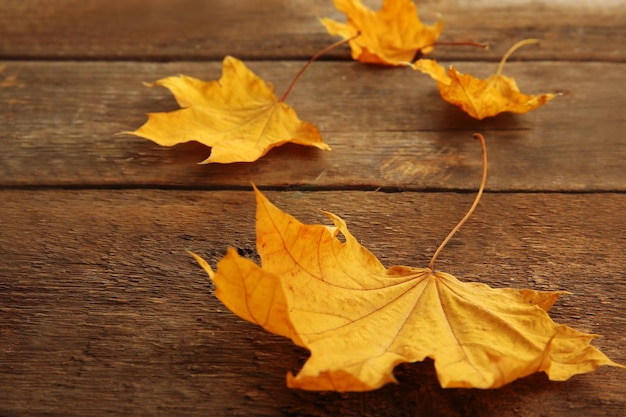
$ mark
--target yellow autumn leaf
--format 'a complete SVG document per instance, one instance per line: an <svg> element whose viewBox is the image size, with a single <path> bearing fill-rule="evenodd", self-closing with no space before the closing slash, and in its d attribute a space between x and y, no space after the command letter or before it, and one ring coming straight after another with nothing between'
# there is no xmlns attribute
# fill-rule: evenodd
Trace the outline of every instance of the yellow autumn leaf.
<svg viewBox="0 0 626 417"><path fill-rule="evenodd" d="M404 62L412 61L417 53L427 54L432 51L433 46L443 27L442 19L433 25L424 25L419 19L416 6L412 0L384 0L380 10L374 11L363 5L361 0L334 0L334 4L337 9L347 15L347 22L343 23L327 18L322 18L321 22L331 35L339 35L345 38L354 37L357 33L361 35L349 42L353 59L367 63L390 65L400 65Z"/></svg>
<svg viewBox="0 0 626 417"><path fill-rule="evenodd" d="M330 150L329 146L323 142L318 129L310 123L299 120L294 109L276 97L272 85L266 83L245 66L243 62L228 55L223 62L223 74L219 80L206 82L184 75L162 78L149 86L164 86L172 92L182 109L166 113L150 113L147 122L134 132L127 132L153 141L162 146L170 146L190 141L197 141L212 148L210 156L203 163L229 163L254 161L266 154L270 149L288 142Z"/></svg>
<svg viewBox="0 0 626 417"><path fill-rule="evenodd" d="M345 243L336 238L323 225L305 225L276 208L256 189L257 198L257 241L262 267L242 258L232 249L219 264L213 279L218 290L216 294L234 313L271 331L288 337L311 351L311 356L297 375L288 375L289 387L311 390L358 391L372 390L394 381L393 368L400 363L433 359L439 380L443 387L494 388L533 373L543 371L553 380L565 380L576 374L592 371L601 365L619 366L588 343L596 337L553 322L546 311L561 293L508 289L494 289L479 283L464 283L449 274L428 269L396 266L387 269L351 235L342 219L325 212L345 238ZM263 280L281 284L285 304L272 302L280 291L273 284L268 292L261 291ZM249 319L251 306L264 303L262 319ZM265 317L279 315L283 324L276 332ZM249 288L245 293L221 290L232 286ZM246 262L251 272L239 273L236 265ZM259 281L247 282L251 275L262 277ZM290 335L292 325L296 336Z"/></svg>
<svg viewBox="0 0 626 417"><path fill-rule="evenodd" d="M447 71L434 60L421 59L412 64L413 68L429 75L436 81L441 97L446 101L461 108L465 112L472 117L481 120L487 117L491 117L503 112L510 112L522 114L542 106L555 97L555 94L528 95L521 93L514 79L501 74L502 68L511 52L523 44L518 43L504 56L496 73L484 80L458 72L453 65ZM534 40L526 40L524 44L534 42Z"/></svg>

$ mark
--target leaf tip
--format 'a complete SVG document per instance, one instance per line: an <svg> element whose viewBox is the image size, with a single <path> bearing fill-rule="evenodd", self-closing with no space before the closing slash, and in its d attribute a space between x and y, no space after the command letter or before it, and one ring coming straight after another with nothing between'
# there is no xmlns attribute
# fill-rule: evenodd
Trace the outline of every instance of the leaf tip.
<svg viewBox="0 0 626 417"><path fill-rule="evenodd" d="M242 62L237 58L236 58L233 56L229 55L225 55L223 59L223 64L233 64L237 62Z"/></svg>
<svg viewBox="0 0 626 417"><path fill-rule="evenodd" d="M257 205L257 209L263 204L267 204L268 202L271 206L272 204L259 189L256 185L255 183L251 182L251 185L253 189L255 196Z"/></svg>
<svg viewBox="0 0 626 417"><path fill-rule="evenodd" d="M195 253L191 251L187 251L187 253L191 255L196 261L207 273L212 280L214 279L215 275L215 273L209 264L201 257Z"/></svg>

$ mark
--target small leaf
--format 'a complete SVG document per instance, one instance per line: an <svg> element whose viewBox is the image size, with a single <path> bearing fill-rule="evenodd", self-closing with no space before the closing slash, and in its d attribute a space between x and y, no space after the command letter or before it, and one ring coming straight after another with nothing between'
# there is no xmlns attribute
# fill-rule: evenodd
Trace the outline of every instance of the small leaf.
<svg viewBox="0 0 626 417"><path fill-rule="evenodd" d="M425 54L432 51L434 42L438 37L443 27L443 20L438 22L431 26L424 25L420 20L417 14L417 8L412 0L384 0L382 7L379 11L374 11L364 6L360 0L334 0L334 4L337 9L347 15L347 23L342 23L323 17L321 21L331 35L339 35L345 38L351 38L360 32L360 36L349 42L352 53L352 58L361 62L388 65L401 65L405 62L412 61L418 52Z"/></svg>
<svg viewBox="0 0 626 417"><path fill-rule="evenodd" d="M254 161L266 154L270 149L288 142L330 150L329 146L323 142L318 129L313 125L299 120L295 111L281 100L277 99L271 84L267 84L246 67L242 62L232 57L226 57L223 62L223 74L219 81L206 82L184 75L164 78L150 85L166 87L172 92L182 109L167 113L150 113L148 121L136 131L127 133L146 138L164 146L170 146L190 141L197 141L211 147L211 155L203 163L217 162L222 163L249 162Z"/></svg>
<svg viewBox="0 0 626 417"><path fill-rule="evenodd" d="M459 107L471 117L481 120L487 117L491 117L503 112L510 112L522 114L542 106L557 95L553 94L529 95L521 93L514 79L500 74L505 61L512 51L522 44L518 42L504 57L497 72L484 80L458 72L453 65L447 71L434 60L421 59L412 64L413 68L429 75L436 81L441 97L446 101ZM525 40L524 44L536 41L534 40Z"/></svg>

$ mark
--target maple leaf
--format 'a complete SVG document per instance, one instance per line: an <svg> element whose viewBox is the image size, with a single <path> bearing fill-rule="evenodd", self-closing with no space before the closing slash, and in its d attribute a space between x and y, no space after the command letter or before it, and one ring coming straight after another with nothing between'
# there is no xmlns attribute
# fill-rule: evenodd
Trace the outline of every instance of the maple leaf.
<svg viewBox="0 0 626 417"><path fill-rule="evenodd" d="M347 15L347 22L343 23L327 18L322 18L321 22L331 35L339 35L345 38L350 38L360 32L360 36L349 42L351 48L352 58L361 62L388 65L400 65L404 62L412 61L417 53L426 54L432 51L434 42L438 37L443 27L442 19L430 26L424 25L419 19L416 6L412 0L384 0L380 11L374 11L364 6L360 0L334 0L334 4L337 9Z"/></svg>
<svg viewBox="0 0 626 417"><path fill-rule="evenodd" d="M223 74L219 80L207 82L183 75L164 78L148 85L166 87L172 92L182 109L167 113L148 113L149 120L135 132L124 132L149 139L163 146L170 146L190 141L197 141L212 148L210 156L202 163L229 163L254 161L266 154L270 149L288 142L316 147L325 150L330 150L329 146L323 142L318 129L311 124L299 120L294 109L284 102L285 95L280 101L276 96L272 85L266 83L245 66L243 62L228 55L223 61Z"/></svg>
<svg viewBox="0 0 626 417"><path fill-rule="evenodd" d="M475 209L483 189L486 172L486 155L483 142L483 181L477 197L469 212L448 236L433 257L428 268L397 266L387 268L350 233L345 222L333 213L323 212L333 223L334 227L304 224L277 208L254 186L256 201L257 249L261 259L261 267L230 249L214 271L200 256L194 256L216 284L216 296L234 313L272 332L292 339L296 344L307 348L312 354L297 375L287 374L288 387L312 390L356 391L373 390L395 380L392 369L400 363L433 359L440 384L444 387L495 388L535 372L543 371L553 380L565 380L576 374L592 371L601 365L622 366L612 361L589 343L596 337L553 322L546 312L562 293L504 288L496 289L480 283L462 282L450 274L433 271L434 261L447 241ZM337 238L338 232L344 236L344 243Z"/></svg>
<svg viewBox="0 0 626 417"><path fill-rule="evenodd" d="M491 117L503 112L510 112L522 114L541 106L554 98L556 94L528 95L521 93L514 79L500 74L508 56L517 48L528 43L535 43L537 40L525 40L513 46L502 59L497 72L484 80L458 72L453 65L447 71L434 60L421 59L410 65L415 69L430 75L437 83L441 97L446 101L459 107L472 117L481 120L487 117Z"/></svg>

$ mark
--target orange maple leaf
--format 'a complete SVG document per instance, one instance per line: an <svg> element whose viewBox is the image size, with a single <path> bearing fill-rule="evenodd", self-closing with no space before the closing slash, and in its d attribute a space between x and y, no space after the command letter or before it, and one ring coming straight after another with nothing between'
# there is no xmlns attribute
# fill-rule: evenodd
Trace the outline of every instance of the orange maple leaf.
<svg viewBox="0 0 626 417"><path fill-rule="evenodd" d="M525 40L512 47L502 59L497 72L484 80L458 72L453 65L447 71L434 60L421 59L412 64L413 68L429 75L436 80L441 97L446 101L459 107L472 117L481 120L487 117L491 117L503 112L510 112L522 114L541 106L554 98L556 94L528 95L521 93L514 79L501 75L503 66L507 59L513 51L524 44L535 43L537 40Z"/></svg>
<svg viewBox="0 0 626 417"><path fill-rule="evenodd" d="M164 78L148 85L166 87L172 92L182 109L167 113L148 113L149 120L135 132L124 132L149 139L163 146L170 146L190 141L197 141L212 148L210 156L202 163L229 163L254 161L266 154L272 148L289 142L316 147L325 150L330 150L329 146L323 142L318 129L310 123L299 120L294 109L276 97L272 84L267 84L250 70L238 59L228 56L223 61L223 74L219 80L207 82L183 75Z"/></svg>
<svg viewBox="0 0 626 417"><path fill-rule="evenodd" d="M583 333L552 321L547 311L562 293L529 290L495 289L480 283L465 283L446 273L433 271L434 261L443 246L435 253L428 268L397 266L385 268L374 255L358 243L342 219L331 213L324 213L335 226L305 225L276 207L254 187L257 203L257 247L262 267L230 250L218 264L216 273L200 256L193 255L216 284L216 296L234 313L274 333L290 338L298 345L310 349L311 355L297 375L287 374L288 387L312 390L356 391L372 390L394 381L393 370L398 363L421 361L428 357L433 359L439 380L443 387L494 388L535 372L543 371L553 380L564 380L576 374L591 371L602 365L620 366L590 344L595 335ZM484 186L485 167L483 184L470 212L445 240L444 245L476 207ZM336 238L338 231L345 237L345 243Z"/></svg>
<svg viewBox="0 0 626 417"><path fill-rule="evenodd" d="M358 32L362 35L349 42L353 59L363 62L388 65L400 65L404 62L412 61L417 53L427 54L432 51L434 42L438 37L443 27L442 19L430 26L424 25L419 19L416 6L412 0L384 0L380 11L374 11L364 6L360 0L334 0L334 4L337 9L347 15L347 22L343 23L327 18L322 18L321 21L331 35L339 35L345 38L354 37Z"/></svg>

